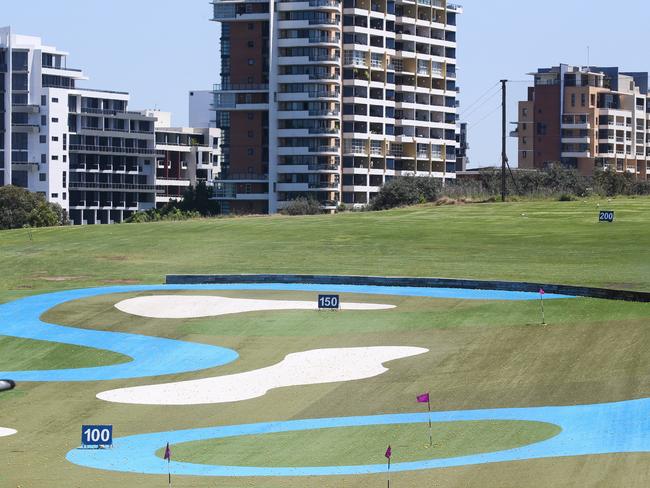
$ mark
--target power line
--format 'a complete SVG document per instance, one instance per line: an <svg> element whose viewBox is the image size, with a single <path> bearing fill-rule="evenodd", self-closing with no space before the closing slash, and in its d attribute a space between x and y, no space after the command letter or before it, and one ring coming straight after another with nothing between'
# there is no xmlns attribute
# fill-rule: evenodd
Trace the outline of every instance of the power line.
<svg viewBox="0 0 650 488"><path fill-rule="evenodd" d="M498 88L494 93L472 109L468 111L461 114L460 115L461 117L466 119L466 118L480 110L480 109L493 99L500 94L500 90Z"/></svg>
<svg viewBox="0 0 650 488"><path fill-rule="evenodd" d="M499 82L497 82L489 88L480 96L470 104L460 110L463 114L480 101L490 92L496 87L498 86Z"/></svg>
<svg viewBox="0 0 650 488"><path fill-rule="evenodd" d="M502 105L503 104L500 104L492 110L477 121L474 123L468 123L468 126L473 130L483 122L497 111L501 109Z"/></svg>

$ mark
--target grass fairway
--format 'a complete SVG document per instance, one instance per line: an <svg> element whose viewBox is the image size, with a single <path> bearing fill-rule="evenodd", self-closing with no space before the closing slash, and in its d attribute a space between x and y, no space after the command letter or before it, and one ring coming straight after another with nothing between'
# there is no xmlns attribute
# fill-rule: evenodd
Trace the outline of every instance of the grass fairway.
<svg viewBox="0 0 650 488"><path fill-rule="evenodd" d="M160 283L168 273L302 273L425 276L488 279L523 280L650 290L650 261L644 258L650 245L650 227L646 225L650 198L566 202L544 201L438 207L426 206L387 211L304 217L256 217L156 223L37 229L32 231L33 241L23 229L0 232L0 300L7 300L21 295L57 289L125 283ZM604 208L616 211L616 221L612 224L597 223L598 210Z"/></svg>
<svg viewBox="0 0 650 488"><path fill-rule="evenodd" d="M270 467L285 466L292 467L313 466L380 464L386 461L382 453L390 443L393 452L392 462L404 462L460 456L509 449L544 440L559 434L560 427L540 422L508 421L466 421L462 422L435 423L432 426L434 445L429 447L427 424L406 424L386 426L371 426L286 432L263 435L249 435L240 437L179 444L172 446L175 460L195 463ZM159 457L164 457L164 448L156 452Z"/></svg>
<svg viewBox="0 0 650 488"><path fill-rule="evenodd" d="M13 371L37 369L58 369L90 367L116 364L130 361L129 357L114 352L71 345L10 337L0 336L0 371Z"/></svg>
<svg viewBox="0 0 650 488"><path fill-rule="evenodd" d="M155 378L73 383L21 383L15 391L0 394L0 426L18 429L18 434L0 439L0 488L123 487L154 488L167 485L167 477L92 470L65 462L65 454L80 443L80 424L115 424L115 437L163 431L245 423L423 411L414 395L430 390L433 411L598 403L650 397L650 305L587 299L545 300L547 326L540 326L539 303L453 300L387 296L344 295L344 300L396 304L396 310L319 313L308 311L261 312L184 320L150 319L128 315L114 308L113 303L136 294L118 294L64 303L41 317L48 322L100 330L130 332L229 347L238 351L241 359L219 368ZM650 199L574 202L532 202L400 209L386 212L306 217L263 217L32 230L32 242L24 230L0 231L0 302L45 291L126 283L161 283L166 273L305 273L398 275L535 281L650 290L650 228L647 224ZM366 380L274 389L259 398L228 404L166 407L109 403L94 398L97 393L110 389L236 373L273 365L292 352L327 347L382 346L426 346L430 353L385 364L390 371ZM395 488L441 486L456 488L627 487L645 486L650 478L650 454L611 454L395 473L390 482ZM94 366L126 360L109 352L0 337L0 368L6 370ZM383 474L333 477L208 479L200 477L175 477L173 487L225 486L231 488L363 488L386 485ZM427 442L426 431L397 433L368 429L362 440L349 429L339 429L314 443L321 446L345 446L349 454L377 449L380 463L387 443L392 443L396 457L411 445L417 450ZM440 433L442 454L535 439L539 431L519 436L506 429L496 439L489 426L477 426L455 435ZM177 445L173 452L199 463L228 457L233 462L250 438L217 446ZM250 452L246 462L261 463L271 446L307 443L298 433L292 439L256 438L254 443L270 447ZM316 299L313 293L219 291L218 295L251 298ZM300 457L285 462L312 464L318 453L300 445ZM616 211L614 224L597 224L598 208Z"/></svg>

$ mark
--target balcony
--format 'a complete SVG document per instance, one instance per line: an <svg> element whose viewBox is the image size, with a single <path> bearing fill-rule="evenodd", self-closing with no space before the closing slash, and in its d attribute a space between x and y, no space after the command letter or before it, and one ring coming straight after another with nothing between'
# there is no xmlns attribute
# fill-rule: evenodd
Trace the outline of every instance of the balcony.
<svg viewBox="0 0 650 488"><path fill-rule="evenodd" d="M71 145L69 147L70 151L85 152L110 153L123 154L153 155L157 151L153 148L139 148L115 146L104 146L82 145Z"/></svg>
<svg viewBox="0 0 650 488"><path fill-rule="evenodd" d="M40 126L37 124L28 124L18 123L12 122L12 130L17 133L25 133L34 134L40 132Z"/></svg>
<svg viewBox="0 0 650 488"><path fill-rule="evenodd" d="M233 92L237 91L250 92L263 92L268 91L270 85L266 84L244 84L229 83L225 84L213 84L213 92Z"/></svg>
<svg viewBox="0 0 650 488"><path fill-rule="evenodd" d="M268 174L244 173L228 173L230 174L220 176L214 179L215 183L216 182L243 183L268 182Z"/></svg>
<svg viewBox="0 0 650 488"><path fill-rule="evenodd" d="M40 106L33 104L16 104L12 103L12 111L16 113L21 113L36 114L40 113Z"/></svg>
<svg viewBox="0 0 650 488"><path fill-rule="evenodd" d="M101 190L112 191L137 192L148 191L146 192L158 190L155 185L140 184L118 183L87 182L71 182L69 184L69 188L72 189L84 191L97 191Z"/></svg>

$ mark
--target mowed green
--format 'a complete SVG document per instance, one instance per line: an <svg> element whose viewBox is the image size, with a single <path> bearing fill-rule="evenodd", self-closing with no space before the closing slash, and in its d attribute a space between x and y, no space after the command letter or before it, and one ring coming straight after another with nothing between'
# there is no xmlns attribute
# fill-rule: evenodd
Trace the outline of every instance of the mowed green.
<svg viewBox="0 0 650 488"><path fill-rule="evenodd" d="M561 433L561 428L550 423L521 421L459 421L459 422L432 423L432 439L436 439L430 446L428 425L424 423L336 428L256 435L183 443L172 446L175 460L194 463L236 466L288 467L381 464L386 462L385 453L387 446L391 446L392 462L407 462L470 455L510 449L545 440ZM161 448L156 454L163 458L165 449Z"/></svg>
<svg viewBox="0 0 650 488"><path fill-rule="evenodd" d="M130 361L132 359L127 356L109 351L59 343L18 338L12 337L0 336L0 371L14 371L38 369L58 369L92 367L116 364Z"/></svg>
<svg viewBox="0 0 650 488"><path fill-rule="evenodd" d="M29 233L24 229L0 232L0 300L56 289L127 283L161 283L169 273L303 273L423 276L536 281L650 290L650 261L644 258L650 245L650 227L646 224L650 209L650 198L563 202L546 201L444 206L424 206L387 211L299 217L280 216L212 219L195 221L36 229ZM599 209L615 210L617 219L613 224L598 223Z"/></svg>

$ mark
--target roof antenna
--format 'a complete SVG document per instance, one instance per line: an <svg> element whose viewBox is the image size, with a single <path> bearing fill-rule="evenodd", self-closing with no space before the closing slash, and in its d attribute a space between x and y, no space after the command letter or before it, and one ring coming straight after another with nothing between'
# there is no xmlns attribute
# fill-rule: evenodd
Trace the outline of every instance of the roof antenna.
<svg viewBox="0 0 650 488"><path fill-rule="evenodd" d="M587 46L587 69L590 70L590 48L591 47Z"/></svg>

